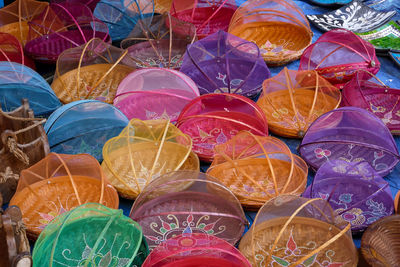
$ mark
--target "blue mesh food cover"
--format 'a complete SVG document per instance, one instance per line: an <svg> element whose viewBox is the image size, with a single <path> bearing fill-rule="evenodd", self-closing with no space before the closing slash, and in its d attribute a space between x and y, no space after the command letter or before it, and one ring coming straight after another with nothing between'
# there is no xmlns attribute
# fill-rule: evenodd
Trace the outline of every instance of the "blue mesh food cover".
<svg viewBox="0 0 400 267"><path fill-rule="evenodd" d="M97 160L102 161L102 149L105 142L109 139L118 135L129 122L125 115L112 105L100 101L92 100L80 100L65 105L55 111L48 119L44 127L48 138L51 151L57 153L72 154L87 153L95 157Z"/></svg>
<svg viewBox="0 0 400 267"><path fill-rule="evenodd" d="M0 64L0 102L1 108L5 111L11 111L19 107L23 98L28 99L30 107L33 110L36 117L46 117L59 107L61 106L61 103L47 82L36 72L28 67L15 62L1 61Z"/></svg>
<svg viewBox="0 0 400 267"><path fill-rule="evenodd" d="M127 1L119 0L102 0L98 2L94 11L94 16L102 21L107 24L112 41L118 41L126 38L132 30L140 18L144 18L153 16L154 12L154 0L125 0Z"/></svg>

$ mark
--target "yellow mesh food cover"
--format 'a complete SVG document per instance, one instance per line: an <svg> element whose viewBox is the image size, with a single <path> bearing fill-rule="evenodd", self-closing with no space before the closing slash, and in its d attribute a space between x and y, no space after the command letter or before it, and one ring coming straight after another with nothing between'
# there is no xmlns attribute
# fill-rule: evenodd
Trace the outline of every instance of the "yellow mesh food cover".
<svg viewBox="0 0 400 267"><path fill-rule="evenodd" d="M29 168L22 171L16 193L9 203L20 207L23 217L23 221L27 228L27 233L29 237L36 238L47 224L57 216L80 205L90 202L97 202L105 205L111 208L118 208L119 200L116 190L106 181L98 161L93 157L87 154L70 155L62 154L50 153L43 159Z"/></svg>
<svg viewBox="0 0 400 267"><path fill-rule="evenodd" d="M233 192L239 200L243 206L252 209L258 209L268 200L281 194L289 194L300 195L305 189L307 180L308 168L306 164L299 156L292 154L290 150L285 143L276 138L268 136L257 136L247 131L239 132L239 133L224 144L218 145L214 148L215 154L213 162L210 168L208 169L207 174L216 178Z"/></svg>
<svg viewBox="0 0 400 267"><path fill-rule="evenodd" d="M341 100L341 94L339 89L332 85L315 71L296 71L285 68L277 75L264 81L263 86L263 92L257 103L263 110L267 118L269 130L279 136L302 138L310 125L314 121L321 115L338 107Z"/></svg>
<svg viewBox="0 0 400 267"><path fill-rule="evenodd" d="M116 187L121 196L131 199L135 199L145 186L152 180L163 174L173 171L182 170L199 170L199 161L195 153L192 152L192 141L190 137L184 134L177 128L167 120L152 120L142 121L134 118L121 133L120 135L109 140L103 147L103 159L102 167L108 180Z"/></svg>

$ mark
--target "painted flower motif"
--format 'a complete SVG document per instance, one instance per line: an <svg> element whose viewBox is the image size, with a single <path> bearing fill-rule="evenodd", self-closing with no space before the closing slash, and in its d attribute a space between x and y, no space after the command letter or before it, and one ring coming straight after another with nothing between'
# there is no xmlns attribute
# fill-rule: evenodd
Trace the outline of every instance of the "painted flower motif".
<svg viewBox="0 0 400 267"><path fill-rule="evenodd" d="M38 212L40 216L42 219L39 220L40 225L37 228L41 230L42 230L55 218L59 215L60 215L67 211L62 207L61 206L58 212L54 211L51 211L48 213L47 214L45 213Z"/></svg>
<svg viewBox="0 0 400 267"><path fill-rule="evenodd" d="M397 110L395 114L396 116L400 117L400 110Z"/></svg>
<svg viewBox="0 0 400 267"><path fill-rule="evenodd" d="M339 215L336 218L337 223L339 223L344 222L342 221L348 222L353 226L362 225L365 221L366 219L364 215L363 216L363 211L359 208L354 208L345 212L342 213L342 212L345 209L342 209L341 208L334 211Z"/></svg>
<svg viewBox="0 0 400 267"><path fill-rule="evenodd" d="M275 118L279 119L281 117L281 113L283 115L287 115L289 112L287 108L282 108L278 109L272 113L272 116Z"/></svg>
<svg viewBox="0 0 400 267"><path fill-rule="evenodd" d="M386 111L386 108L382 106L374 106L371 102L370 104L370 108L373 113L382 113Z"/></svg>
<svg viewBox="0 0 400 267"><path fill-rule="evenodd" d="M352 198L353 194L347 193L343 194L342 193L339 197L339 200L342 202L346 203L350 203L352 200Z"/></svg>
<svg viewBox="0 0 400 267"><path fill-rule="evenodd" d="M400 124L400 121L399 120L395 120L393 119L393 115L391 111L387 113L386 113L383 118L381 118L384 123L387 124Z"/></svg>
<svg viewBox="0 0 400 267"><path fill-rule="evenodd" d="M317 147L314 151L314 152L316 156L316 157L320 159L324 157L329 158L327 157L331 156L331 151L329 150L318 148Z"/></svg>

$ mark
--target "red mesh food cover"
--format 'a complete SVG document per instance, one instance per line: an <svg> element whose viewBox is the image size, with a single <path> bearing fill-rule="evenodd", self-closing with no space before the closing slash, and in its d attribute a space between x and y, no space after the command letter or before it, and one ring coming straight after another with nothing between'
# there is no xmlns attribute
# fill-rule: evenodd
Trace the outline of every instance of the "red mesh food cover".
<svg viewBox="0 0 400 267"><path fill-rule="evenodd" d="M6 33L0 32L0 61L9 61L16 62L29 67L33 69L35 69L35 65L33 61L29 58L24 55L23 47L22 46L18 39L13 36L13 35Z"/></svg>
<svg viewBox="0 0 400 267"><path fill-rule="evenodd" d="M334 29L324 34L313 44L308 47L304 52L300 60L299 70L316 70L322 76L332 83L340 87L343 84L349 81L357 70L363 69L375 74L380 70L380 63L375 53L375 48L369 43L363 40L353 33L344 29Z"/></svg>

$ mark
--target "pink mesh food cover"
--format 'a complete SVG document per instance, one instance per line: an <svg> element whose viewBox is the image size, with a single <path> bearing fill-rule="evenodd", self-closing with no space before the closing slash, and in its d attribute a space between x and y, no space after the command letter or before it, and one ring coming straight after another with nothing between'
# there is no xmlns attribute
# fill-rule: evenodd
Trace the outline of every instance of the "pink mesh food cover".
<svg viewBox="0 0 400 267"><path fill-rule="evenodd" d="M317 70L319 74L335 85L340 86L350 80L354 76L355 70L364 69L374 74L378 72L380 68L380 63L375 53L375 48L369 43L363 40L353 33L344 29L334 29L324 34L313 44L308 47L304 52L300 60L299 70Z"/></svg>
<svg viewBox="0 0 400 267"><path fill-rule="evenodd" d="M237 7L235 0L215 0L211 1L207 0L173 0L170 12L171 15L181 20L189 22L195 25L199 38L203 38L220 30L228 31L230 21Z"/></svg>
<svg viewBox="0 0 400 267"><path fill-rule="evenodd" d="M171 238L162 243L154 249L143 264L142 267L174 267L172 266L187 267L196 266L200 263L208 267L251 267L251 265L245 257L234 246L223 240L214 236L202 233L185 233Z"/></svg>
<svg viewBox="0 0 400 267"><path fill-rule="evenodd" d="M194 82L189 77L184 74L174 70L159 68L146 68L131 73L122 81L118 87L114 101L114 105L122 111L129 119L138 118L142 120L157 119L168 119L173 122L175 122L184 106L199 95L198 89Z"/></svg>
<svg viewBox="0 0 400 267"><path fill-rule="evenodd" d="M391 215L394 210L394 206L389 185L366 161L356 162L350 162L342 160L334 160L327 162L320 167L312 183L303 194L304 197L313 198L321 198L328 201L336 213L336 219L337 223L344 221L351 223L351 228L353 232L361 231L380 218Z"/></svg>
<svg viewBox="0 0 400 267"><path fill-rule="evenodd" d="M86 5L76 2L65 1L61 3L52 3L39 15L34 18L29 24L29 36L25 48L27 54L36 60L49 63L55 63L58 57L64 50L84 44L93 38L98 38L104 41L110 41L107 27L105 24L94 17L91 11Z"/></svg>
<svg viewBox="0 0 400 267"><path fill-rule="evenodd" d="M189 46L185 55L180 71L186 74L193 79L198 86L201 94L212 93L234 93L250 97L254 97L259 94L262 89L262 82L270 77L270 72L260 53L259 49L256 44L245 40L223 31L219 31Z"/></svg>
<svg viewBox="0 0 400 267"><path fill-rule="evenodd" d="M171 16L168 12L162 15L158 14L151 17L147 17L139 19L135 27L126 40L121 41L121 47L124 49L128 49L128 54L136 63L136 68L157 67L161 67L175 69L179 69L182 63L183 56L187 46L197 40L196 30L193 24L183 21Z"/></svg>
<svg viewBox="0 0 400 267"><path fill-rule="evenodd" d="M342 106L353 106L365 109L373 113L382 120L392 133L393 134L400 134L400 108L399 104L400 96L400 90L398 89L388 88L381 80L371 73L361 70L355 73L353 79L344 86L342 92L343 97Z"/></svg>
<svg viewBox="0 0 400 267"><path fill-rule="evenodd" d="M208 161L212 161L214 156L214 146L225 142L242 130L246 130L256 135L263 136L268 135L268 128L267 121L263 112L254 102L240 95L223 93L217 94L213 93L200 96L190 102L182 111L177 121L177 125L180 130L192 137L193 143L193 151L198 155L201 160Z"/></svg>
<svg viewBox="0 0 400 267"><path fill-rule="evenodd" d="M398 162L400 157L394 140L389 130L380 119L366 110L355 107L344 107L326 113L317 119L309 128L300 146L299 151L301 156L314 170L318 170L324 162L340 159L349 162L357 162L364 161L368 162L377 173L382 176L388 175Z"/></svg>
<svg viewBox="0 0 400 267"><path fill-rule="evenodd" d="M214 178L202 173L190 171L179 171L168 173L154 180L146 186L134 203L131 210L130 217L141 225L148 244L151 250L168 239L180 234L202 233L216 236L234 245L240 238L247 222L242 208L239 202L232 192L220 183Z"/></svg>

